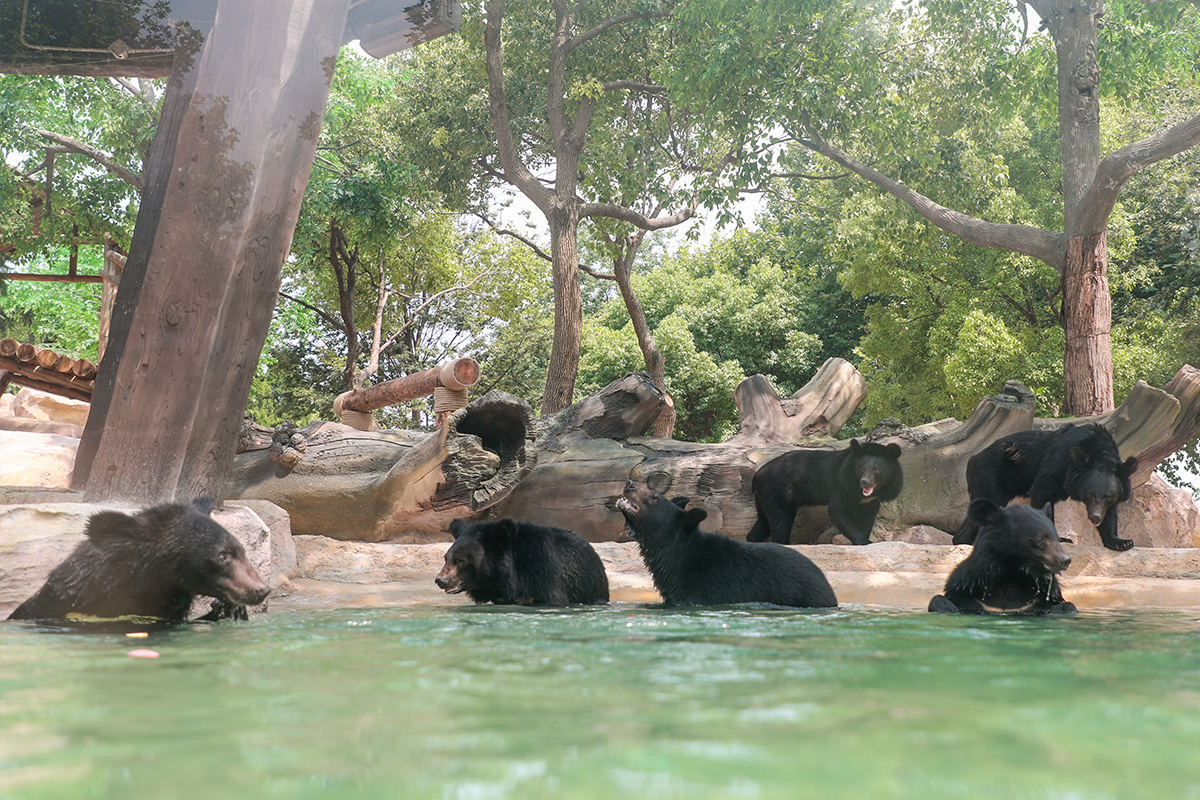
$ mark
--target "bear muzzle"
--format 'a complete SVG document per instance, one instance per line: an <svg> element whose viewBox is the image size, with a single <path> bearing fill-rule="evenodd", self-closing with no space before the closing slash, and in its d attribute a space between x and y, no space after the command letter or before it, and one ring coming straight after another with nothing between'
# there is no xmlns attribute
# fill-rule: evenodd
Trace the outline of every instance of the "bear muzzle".
<svg viewBox="0 0 1200 800"><path fill-rule="evenodd" d="M269 594L270 588L251 564L244 561L235 561L229 575L218 581L218 585L224 595L223 600L238 605L253 606L261 604Z"/></svg>
<svg viewBox="0 0 1200 800"><path fill-rule="evenodd" d="M465 587L461 583L456 570L452 564L447 563L435 578L435 584L447 594L455 594L463 592Z"/></svg>

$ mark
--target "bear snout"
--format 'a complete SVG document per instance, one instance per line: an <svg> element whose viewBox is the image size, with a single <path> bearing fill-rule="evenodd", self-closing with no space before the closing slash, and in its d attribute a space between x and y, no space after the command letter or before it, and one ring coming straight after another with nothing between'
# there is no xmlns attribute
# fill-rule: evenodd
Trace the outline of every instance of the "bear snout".
<svg viewBox="0 0 1200 800"><path fill-rule="evenodd" d="M446 563L435 579L435 584L442 589L448 594L453 594L462 592L463 588L457 573L457 569L451 563Z"/></svg>
<svg viewBox="0 0 1200 800"><path fill-rule="evenodd" d="M270 588L257 571L249 562L243 559L234 561L227 579L223 582L227 594L226 601L249 606L261 604L269 594Z"/></svg>

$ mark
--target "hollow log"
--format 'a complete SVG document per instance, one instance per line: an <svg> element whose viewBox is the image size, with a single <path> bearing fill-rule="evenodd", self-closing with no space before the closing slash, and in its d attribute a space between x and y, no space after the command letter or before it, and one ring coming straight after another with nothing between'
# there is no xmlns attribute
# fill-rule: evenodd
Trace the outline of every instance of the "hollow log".
<svg viewBox="0 0 1200 800"><path fill-rule="evenodd" d="M495 390L450 415L445 426L431 433L404 431L362 431L338 423L318 422L301 429L284 431L296 458L283 458L285 447L274 448L273 434L266 429L244 430L230 477L229 498L269 500L289 512L295 534L319 534L345 540L423 542L444 531L452 518L479 513L502 499L525 476L538 457L534 445L534 412L523 400Z"/></svg>

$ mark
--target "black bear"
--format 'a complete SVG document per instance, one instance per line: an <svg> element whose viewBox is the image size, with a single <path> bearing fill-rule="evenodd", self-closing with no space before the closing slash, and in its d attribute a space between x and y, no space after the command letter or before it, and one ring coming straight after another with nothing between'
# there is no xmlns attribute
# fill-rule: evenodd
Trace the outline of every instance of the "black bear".
<svg viewBox="0 0 1200 800"><path fill-rule="evenodd" d="M823 572L808 558L786 547L772 543L750 544L716 533L701 531L697 525L708 516L702 508L685 509L689 498L679 497L670 500L645 486L628 481L615 506L623 514L665 605L722 605L744 603L759 603L805 608L838 606L836 597Z"/></svg>
<svg viewBox="0 0 1200 800"><path fill-rule="evenodd" d="M185 622L194 596L208 596L234 607L261 604L270 590L248 559L243 545L210 516L215 501L203 497L190 504L163 504L131 515L116 511L100 511L89 518L85 530L86 539L51 573L43 586L10 614L9 619L65 619L69 614L100 618L131 616L155 617L171 623Z"/></svg>
<svg viewBox="0 0 1200 800"><path fill-rule="evenodd" d="M968 460L966 474L970 499L985 498L1002 507L1017 496L1029 497L1031 505L1037 508L1070 498L1084 503L1089 520L1096 526L1104 547L1117 551L1129 550L1134 542L1117 536L1118 518L1117 505L1131 496L1131 476L1138 468L1138 459L1132 456L1122 462L1112 434L1100 424L1066 425L1054 430L1029 430L1001 438ZM971 544L976 538L975 527L969 515L954 536L954 544Z"/></svg>
<svg viewBox="0 0 1200 800"><path fill-rule="evenodd" d="M455 540L446 553L444 566L434 580L447 594L465 592L477 603L538 605L599 604L608 602L609 594L607 576L599 556L585 539L572 531L509 519L468 524L459 518L450 523L449 531Z"/></svg>
<svg viewBox="0 0 1200 800"><path fill-rule="evenodd" d="M1075 613L1075 605L1063 599L1057 575L1066 569L1071 561L1062 548L1057 531L1049 516L1049 504L1040 511L1024 505L1001 507L988 498L978 498L969 504L969 517L979 530L971 554L950 573L942 594L933 597L927 609L931 612L1041 614Z"/></svg>
<svg viewBox="0 0 1200 800"><path fill-rule="evenodd" d="M797 511L801 506L828 505L830 521L855 545L869 545L871 532L881 502L896 499L903 487L903 473L898 460L901 453L899 445L861 444L852 438L848 448L837 451L798 450L784 454L764 464L753 477L751 486L759 516L747 536L747 541L760 542L770 538L778 544L788 544Z"/></svg>

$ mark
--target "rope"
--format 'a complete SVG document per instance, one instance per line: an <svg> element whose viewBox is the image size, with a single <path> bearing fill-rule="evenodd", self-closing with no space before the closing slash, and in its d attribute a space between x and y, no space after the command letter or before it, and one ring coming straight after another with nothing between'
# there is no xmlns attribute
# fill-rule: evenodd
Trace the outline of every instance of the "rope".
<svg viewBox="0 0 1200 800"><path fill-rule="evenodd" d="M434 413L453 411L466 406L468 402L468 388L453 389L438 385L434 390Z"/></svg>

